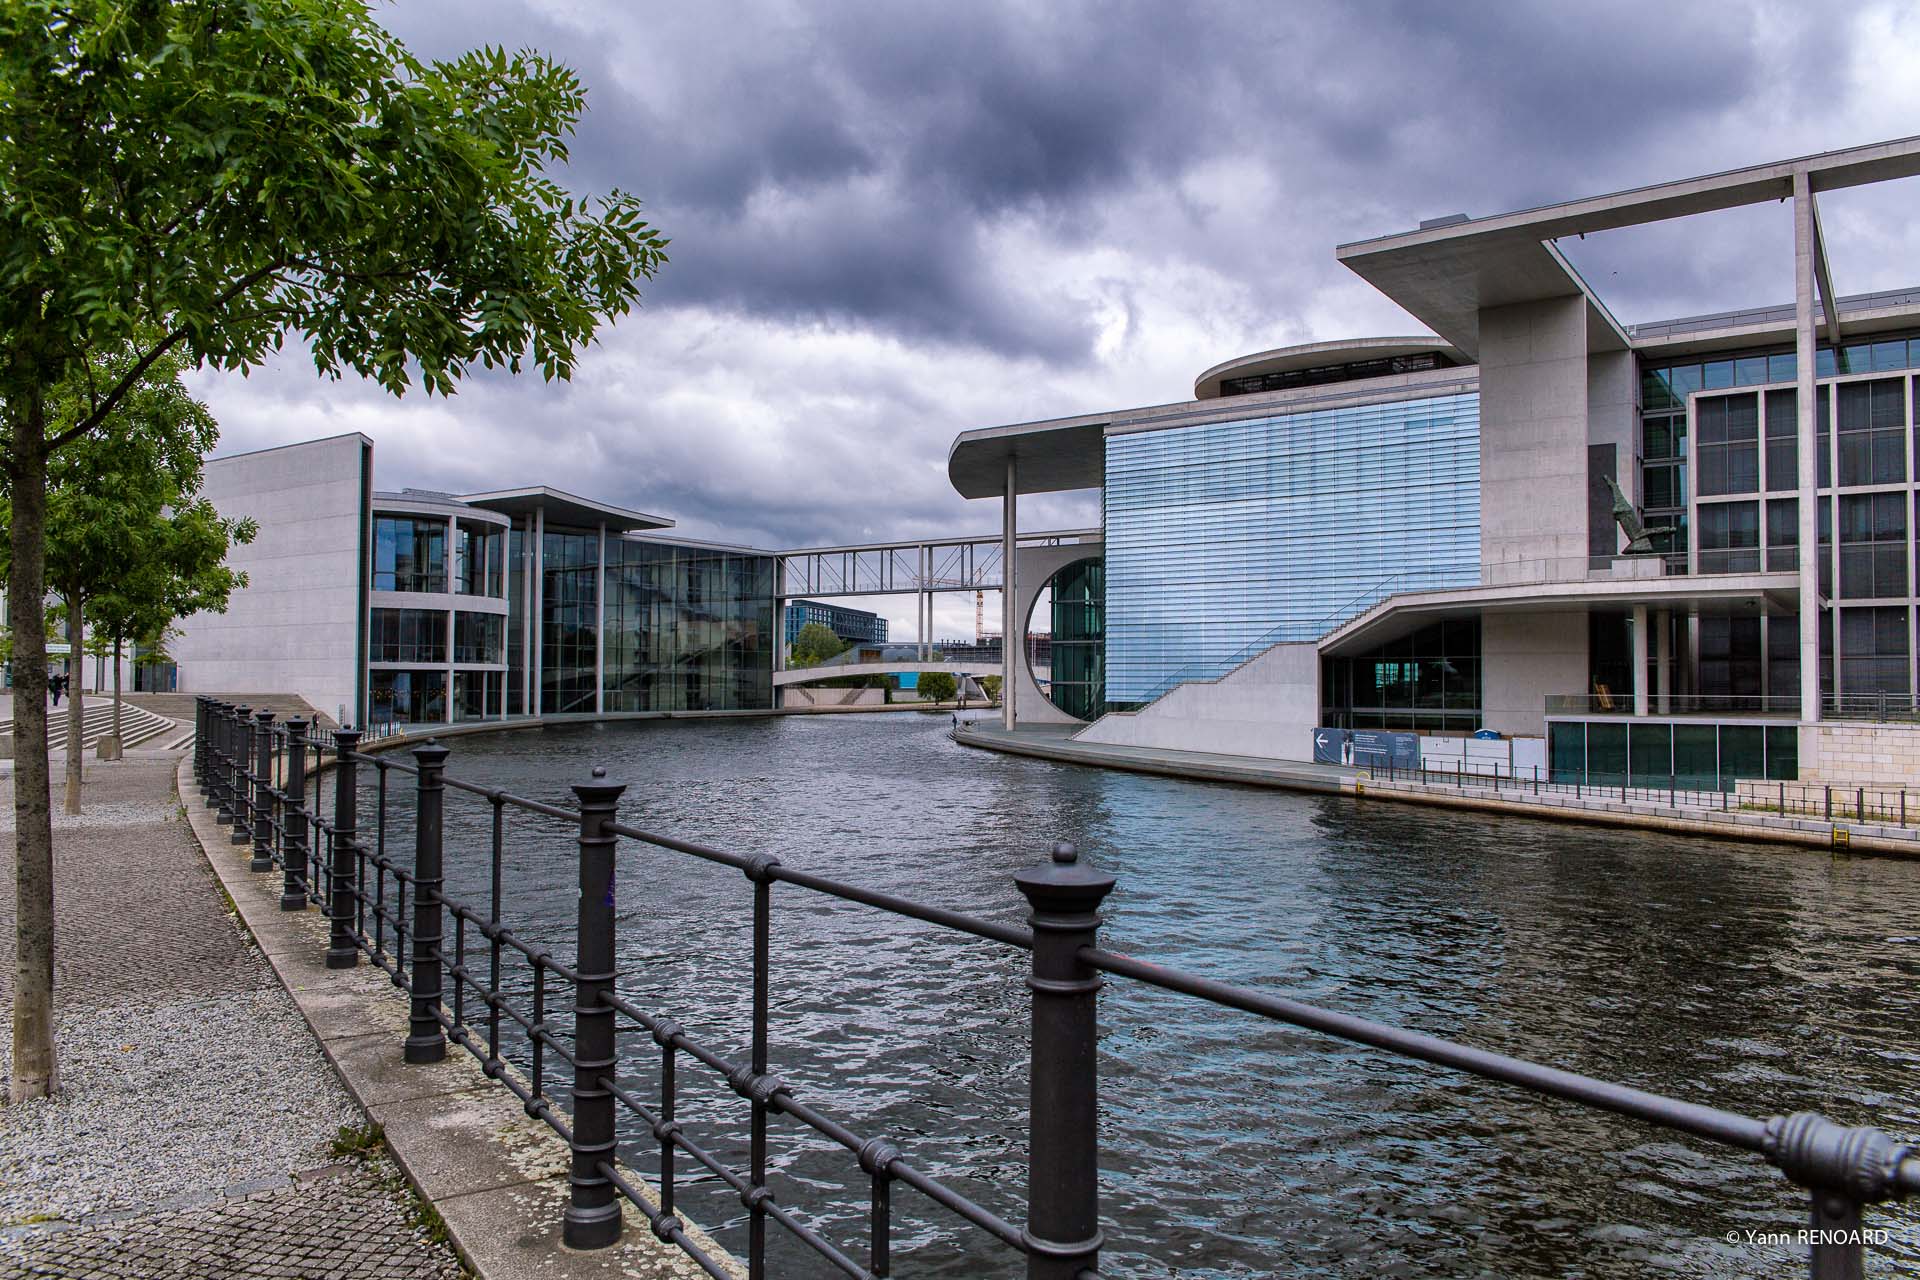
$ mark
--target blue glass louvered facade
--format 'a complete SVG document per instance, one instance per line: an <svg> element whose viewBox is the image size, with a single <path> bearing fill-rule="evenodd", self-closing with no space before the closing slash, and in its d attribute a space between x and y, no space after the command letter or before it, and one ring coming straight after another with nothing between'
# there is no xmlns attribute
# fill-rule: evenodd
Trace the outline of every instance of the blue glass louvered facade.
<svg viewBox="0 0 1920 1280"><path fill-rule="evenodd" d="M1389 593L1479 582L1479 395L1464 393L1110 435L1105 442L1106 697L1114 705L1144 703L1179 681L1215 677L1269 644L1313 640Z"/></svg>

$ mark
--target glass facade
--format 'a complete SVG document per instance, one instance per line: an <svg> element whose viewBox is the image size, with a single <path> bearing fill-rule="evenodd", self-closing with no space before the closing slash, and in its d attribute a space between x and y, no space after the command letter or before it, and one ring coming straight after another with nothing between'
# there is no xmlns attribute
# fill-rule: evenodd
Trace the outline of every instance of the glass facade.
<svg viewBox="0 0 1920 1280"><path fill-rule="evenodd" d="M1354 729L1472 732L1481 726L1481 629L1478 617L1436 622L1362 655L1322 658L1322 725Z"/></svg>
<svg viewBox="0 0 1920 1280"><path fill-rule="evenodd" d="M730 550L608 538L605 709L611 711L754 709L772 707L772 664L775 640L772 557Z"/></svg>
<svg viewBox="0 0 1920 1280"><path fill-rule="evenodd" d="M1053 575L1051 582L1051 639L1049 700L1059 709L1082 720L1093 720L1106 712L1104 665L1104 562L1097 558L1070 564Z"/></svg>
<svg viewBox="0 0 1920 1280"><path fill-rule="evenodd" d="M1798 443L1805 424L1813 430L1819 498L1817 568L1820 593L1843 607L1822 619L1822 690L1841 699L1908 694L1913 686L1916 539L1920 539L1919 447L1913 432L1915 379L1903 371L1920 367L1920 336L1899 334L1819 349L1814 423L1801 424L1795 387L1796 358L1788 347L1642 364L1641 481L1648 523L1682 526L1669 542L1674 570L1706 573L1793 571L1799 567ZM1797 694L1797 619L1789 614L1732 626L1711 622L1701 636L1699 693Z"/></svg>
<svg viewBox="0 0 1920 1280"><path fill-rule="evenodd" d="M1693 790L1732 790L1737 779L1797 780L1798 774L1798 731L1796 726L1648 720L1627 721L1557 721L1548 723L1549 780L1558 783L1605 787L1679 788Z"/></svg>
<svg viewBox="0 0 1920 1280"><path fill-rule="evenodd" d="M369 674L372 709L371 719L375 723L418 724L444 722L447 714L447 672L443 668L428 670L372 670Z"/></svg>
<svg viewBox="0 0 1920 1280"><path fill-rule="evenodd" d="M455 529L454 589L457 593L499 599L505 595L505 575L507 530L498 526L461 520Z"/></svg>
<svg viewBox="0 0 1920 1280"><path fill-rule="evenodd" d="M549 529L544 535L541 577L539 714L608 712L763 709L773 707L772 672L775 642L774 562L771 556L735 550L646 541L610 535L606 538L605 601L601 602L600 534ZM511 613L505 643L509 666L506 697L511 714L518 714L519 688L529 657L518 633L521 610ZM521 571L520 532L509 543L516 574ZM598 678L602 653L605 665L603 697Z"/></svg>
<svg viewBox="0 0 1920 1280"><path fill-rule="evenodd" d="M448 591L445 556L448 523L445 519L382 515L374 518L373 591L442 592Z"/></svg>
<svg viewBox="0 0 1920 1280"><path fill-rule="evenodd" d="M790 650L803 627L811 622L825 626L841 639L853 643L885 643L888 639L888 620L871 612L809 600L793 600L786 605L784 624L784 642Z"/></svg>
<svg viewBox="0 0 1920 1280"><path fill-rule="evenodd" d="M447 614L439 610L374 608L371 612L369 661L381 663L446 664L447 659Z"/></svg>
<svg viewBox="0 0 1920 1280"><path fill-rule="evenodd" d="M544 533L541 614L541 654L540 713L545 714L590 713L596 711L599 553L600 537L597 533L548 532Z"/></svg>
<svg viewBox="0 0 1920 1280"><path fill-rule="evenodd" d="M1106 697L1113 705L1144 703L1177 681L1215 677L1269 643L1313 640L1391 592L1479 583L1479 474L1478 395L1467 393L1107 436L1105 485Z"/></svg>

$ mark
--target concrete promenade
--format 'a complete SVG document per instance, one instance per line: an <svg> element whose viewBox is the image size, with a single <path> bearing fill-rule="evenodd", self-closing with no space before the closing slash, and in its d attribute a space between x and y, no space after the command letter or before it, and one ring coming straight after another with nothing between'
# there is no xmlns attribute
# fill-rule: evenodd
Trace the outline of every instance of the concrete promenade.
<svg viewBox="0 0 1920 1280"><path fill-rule="evenodd" d="M246 854L202 805L182 751L147 750L110 765L89 759L83 817L56 816L56 1039L61 1051L62 1093L48 1101L0 1107L0 1278L282 1280L523 1280L681 1280L705 1274L628 1209L624 1243L594 1254L565 1251L559 1243L567 1148L456 1045L442 1064L410 1067L401 1062L408 1004L383 973L369 967L325 970L326 927L316 911L281 912L278 874L249 874ZM0 917L13 922L12 860L0 874ZM0 972L0 997L11 995L12 956ZM0 1068L9 1025L0 1018ZM10 793L0 819L11 827Z"/></svg>
<svg viewBox="0 0 1920 1280"><path fill-rule="evenodd" d="M1225 782L1512 814L1549 820L1664 830L1684 834L1819 847L1843 847L1852 852L1920 859L1920 827L1842 818L1833 821L1740 808L1736 797L1724 808L1683 797L1668 805L1642 792L1618 800L1607 789L1595 788L1578 797L1567 792L1536 792L1510 781L1500 786L1469 775L1462 786L1431 775L1428 781L1380 778L1363 769L1253 757L1076 742L1069 737L1078 725L1023 726L1009 734L996 719L963 721L952 737L963 745L1050 760L1202 781Z"/></svg>

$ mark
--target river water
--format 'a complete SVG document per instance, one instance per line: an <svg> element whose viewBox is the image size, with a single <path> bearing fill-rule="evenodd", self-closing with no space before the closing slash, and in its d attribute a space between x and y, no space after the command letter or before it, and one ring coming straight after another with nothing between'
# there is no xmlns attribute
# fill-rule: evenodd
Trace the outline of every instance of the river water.
<svg viewBox="0 0 1920 1280"><path fill-rule="evenodd" d="M1063 838L1118 879L1103 937L1115 949L1434 1034L1758 1116L1809 1108L1920 1140L1920 864L1152 778L985 753L951 743L947 717L908 714L578 726L452 740L451 775L560 803L595 764L626 783L623 821L1010 922L1024 910L1010 877ZM1110 1276L1777 1276L1804 1268L1803 1253L1743 1239L1804 1225L1804 1199L1755 1158L1114 980L1102 994L1103 1273ZM1023 1219L1026 1023L1023 955L780 885L774 896L773 1071L859 1133L890 1136L914 1163L1017 1223ZM747 1047L751 887L739 873L624 842L619 864L620 989L742 1061ZM789 1120L773 1122L774 1186L781 1201L863 1260L868 1187L852 1158ZM576 877L569 829L518 814L507 823L507 922L570 959ZM1011 1278L1025 1271L1008 1249L904 1187L894 1189L896 1275ZM680 1120L744 1169L745 1104L682 1058ZM449 892L484 902L488 806L448 792ZM1894 1239L1872 1253L1868 1274L1920 1274L1920 1210L1869 1210ZM743 1250L740 1204L711 1179L682 1187L681 1211ZM773 1276L836 1274L771 1228ZM631 1080L651 1099L657 1049L629 1035ZM651 1177L653 1151L638 1123L622 1119L633 1162Z"/></svg>

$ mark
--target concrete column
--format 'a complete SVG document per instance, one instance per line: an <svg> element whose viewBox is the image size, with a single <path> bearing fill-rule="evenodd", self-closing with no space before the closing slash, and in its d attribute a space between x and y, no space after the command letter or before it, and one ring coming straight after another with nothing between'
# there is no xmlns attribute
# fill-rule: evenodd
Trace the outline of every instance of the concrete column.
<svg viewBox="0 0 1920 1280"><path fill-rule="evenodd" d="M1663 715L1670 714L1670 666L1671 662L1670 645L1671 611L1661 610L1654 615L1655 675L1656 712Z"/></svg>
<svg viewBox="0 0 1920 1280"><path fill-rule="evenodd" d="M449 609L447 613L447 638L445 678L445 705L442 722L452 724L454 716L454 700L455 682L454 660L457 650L457 609Z"/></svg>
<svg viewBox="0 0 1920 1280"><path fill-rule="evenodd" d="M1648 611L1645 605L1635 605L1632 610L1631 639L1633 668L1633 712L1636 717L1645 717L1650 713L1647 671L1649 651L1648 640Z"/></svg>
<svg viewBox="0 0 1920 1280"><path fill-rule="evenodd" d="M598 561L596 591L596 682L594 708L597 715L604 712L605 672L605 614L607 542L605 521L599 523Z"/></svg>
<svg viewBox="0 0 1920 1280"><path fill-rule="evenodd" d="M1813 196L1806 170L1794 173L1794 261L1796 316L1798 510L1801 720L1806 723L1817 722L1821 717L1819 622L1819 562L1817 490L1816 359L1814 292L1815 257Z"/></svg>
<svg viewBox="0 0 1920 1280"><path fill-rule="evenodd" d="M1016 657L1021 637L1017 635L1016 612L1017 462L1009 455L1003 499L1003 520L1002 543L1003 568L1002 683L1002 726L1010 732L1015 726L1015 687Z"/></svg>
<svg viewBox="0 0 1920 1280"><path fill-rule="evenodd" d="M544 630L541 617L544 603L544 508L536 510L534 521L534 546L532 558L532 573L533 589L530 612L529 678L530 682L529 713L535 716L542 714L542 696L544 655L543 650Z"/></svg>

